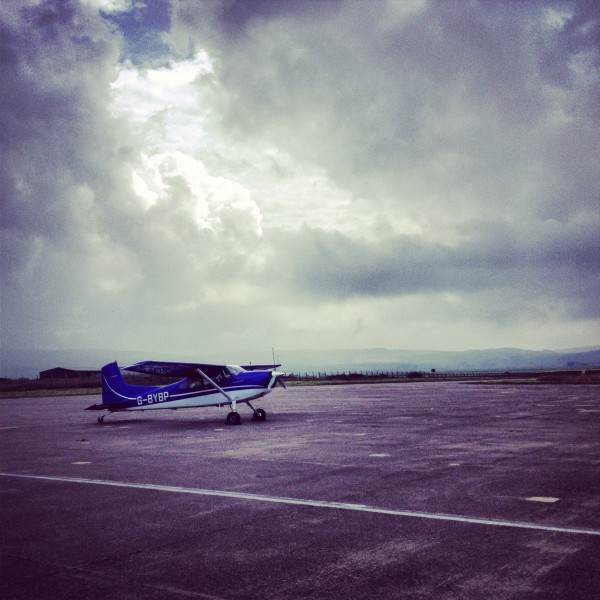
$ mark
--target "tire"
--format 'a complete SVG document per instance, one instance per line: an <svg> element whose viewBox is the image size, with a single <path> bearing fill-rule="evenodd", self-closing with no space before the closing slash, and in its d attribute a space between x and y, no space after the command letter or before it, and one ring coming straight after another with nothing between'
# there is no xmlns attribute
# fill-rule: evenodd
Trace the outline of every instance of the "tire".
<svg viewBox="0 0 600 600"><path fill-rule="evenodd" d="M226 421L227 426L228 425L241 425L241 418L239 414L239 413L231 411L227 416Z"/></svg>

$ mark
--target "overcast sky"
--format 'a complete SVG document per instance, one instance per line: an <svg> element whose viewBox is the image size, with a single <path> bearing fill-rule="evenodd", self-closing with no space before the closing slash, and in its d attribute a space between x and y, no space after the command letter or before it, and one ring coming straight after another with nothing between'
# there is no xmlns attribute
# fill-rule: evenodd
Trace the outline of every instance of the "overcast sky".
<svg viewBox="0 0 600 600"><path fill-rule="evenodd" d="M0 194L2 205L2 348L104 348L145 351L150 359L181 352L205 361L216 355L264 360L287 349L376 347L451 350L510 346L552 350L600 343L600 5L597 1L303 0L9 0L0 4Z"/></svg>

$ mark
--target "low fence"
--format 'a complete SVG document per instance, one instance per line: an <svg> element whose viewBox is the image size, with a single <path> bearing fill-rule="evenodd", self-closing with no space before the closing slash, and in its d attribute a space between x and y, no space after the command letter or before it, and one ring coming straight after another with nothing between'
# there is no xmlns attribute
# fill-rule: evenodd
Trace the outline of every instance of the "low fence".
<svg viewBox="0 0 600 600"><path fill-rule="evenodd" d="M344 381L348 382L370 380L412 380L435 379L439 380L464 379L535 379L549 376L566 377L571 376L575 377L585 375L600 376L600 368L557 370L550 369L542 370L522 370L504 371L492 370L470 371L377 371L369 370L365 371L321 372L317 371L307 372L286 373L286 381L303 381L312 380L337 382Z"/></svg>

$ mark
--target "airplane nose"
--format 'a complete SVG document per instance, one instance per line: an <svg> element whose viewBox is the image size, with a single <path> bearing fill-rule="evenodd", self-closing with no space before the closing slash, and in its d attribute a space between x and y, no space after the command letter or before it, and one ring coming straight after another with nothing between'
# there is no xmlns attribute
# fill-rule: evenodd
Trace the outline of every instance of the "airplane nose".
<svg viewBox="0 0 600 600"><path fill-rule="evenodd" d="M279 371L272 371L271 374L272 375L271 380L269 384L269 389L276 387L278 384L287 389L287 388L283 379L284 374L286 373Z"/></svg>

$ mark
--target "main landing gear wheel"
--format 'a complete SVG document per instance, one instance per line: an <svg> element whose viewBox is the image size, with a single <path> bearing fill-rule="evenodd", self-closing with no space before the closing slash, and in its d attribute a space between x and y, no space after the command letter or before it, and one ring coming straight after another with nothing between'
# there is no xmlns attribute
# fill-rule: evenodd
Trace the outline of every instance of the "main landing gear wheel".
<svg viewBox="0 0 600 600"><path fill-rule="evenodd" d="M262 409L259 408L254 411L254 414L252 418L253 421L265 421L266 419L266 411Z"/></svg>
<svg viewBox="0 0 600 600"><path fill-rule="evenodd" d="M241 425L241 418L238 412L232 411L227 415L226 422L227 425Z"/></svg>
<svg viewBox="0 0 600 600"><path fill-rule="evenodd" d="M97 418L97 420L99 424L103 424L104 420L104 417L107 415L102 415Z"/></svg>

